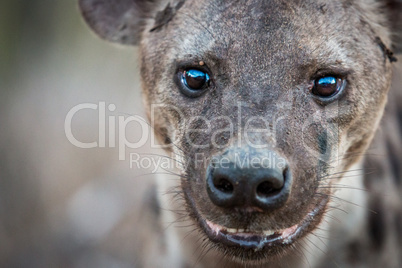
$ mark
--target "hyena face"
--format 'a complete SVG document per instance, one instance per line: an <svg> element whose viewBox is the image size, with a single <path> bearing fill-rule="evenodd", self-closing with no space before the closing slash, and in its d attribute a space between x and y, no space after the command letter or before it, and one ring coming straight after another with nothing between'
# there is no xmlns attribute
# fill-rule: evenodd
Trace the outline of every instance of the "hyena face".
<svg viewBox="0 0 402 268"><path fill-rule="evenodd" d="M166 1L101 0L81 0L82 13L94 30L106 39L141 46L141 72L145 103L161 141L171 144L168 148L182 164L181 188L189 214L213 246L230 256L245 261L266 261L281 255L298 245L297 241L317 227L333 194L331 187L359 158L371 141L383 112L390 83L392 54L387 47L391 47L384 2L371 0L299 1L272 0L230 1L197 0L174 1L168 6ZM155 103L159 109L152 108Z"/></svg>

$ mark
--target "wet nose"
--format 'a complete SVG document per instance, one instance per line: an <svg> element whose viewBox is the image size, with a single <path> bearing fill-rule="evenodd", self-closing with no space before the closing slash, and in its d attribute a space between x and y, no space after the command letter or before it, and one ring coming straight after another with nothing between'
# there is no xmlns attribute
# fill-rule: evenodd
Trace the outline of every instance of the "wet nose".
<svg viewBox="0 0 402 268"><path fill-rule="evenodd" d="M289 198L292 180L288 164L284 158L280 158L275 152L269 151L264 151L264 153L255 152L251 154L247 153L237 152L238 156L232 156L237 153L230 152L218 157L218 161L210 164L208 174L206 180L207 186L207 190L210 200L217 206L225 208L232 208L237 207L244 208L251 207L266 211L274 210L283 206Z"/></svg>

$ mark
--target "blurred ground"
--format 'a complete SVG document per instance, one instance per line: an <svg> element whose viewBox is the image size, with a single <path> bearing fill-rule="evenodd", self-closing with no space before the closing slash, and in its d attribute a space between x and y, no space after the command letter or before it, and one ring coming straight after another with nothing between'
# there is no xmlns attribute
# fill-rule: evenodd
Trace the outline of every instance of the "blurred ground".
<svg viewBox="0 0 402 268"><path fill-rule="evenodd" d="M100 40L89 31L81 19L76 1L30 0L0 0L0 227L0 267L125 267L133 264L130 240L135 240L135 233L120 226L134 226L136 218L132 211L142 196L142 188L153 181L151 176L140 177L136 176L147 171L130 169L128 160L119 162L117 148L84 149L76 148L67 140L64 130L64 120L69 110L79 104L104 102L117 105L116 111L107 115L143 114L140 96L136 48L118 48ZM73 134L85 143L98 140L98 115L96 111L87 110L75 115L73 122ZM127 130L127 136L134 141L138 138L138 126L132 124Z"/></svg>

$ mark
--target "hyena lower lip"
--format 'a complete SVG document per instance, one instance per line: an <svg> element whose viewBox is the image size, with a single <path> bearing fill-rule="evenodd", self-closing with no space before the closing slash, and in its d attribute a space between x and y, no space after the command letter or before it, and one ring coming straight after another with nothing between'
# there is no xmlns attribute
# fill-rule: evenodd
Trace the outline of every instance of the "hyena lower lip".
<svg viewBox="0 0 402 268"><path fill-rule="evenodd" d="M321 216L325 209L328 199L325 199L309 213L306 216L300 223L288 228L280 230L268 230L260 232L254 232L243 229L238 229L228 228L221 226L206 219L202 221L202 226L210 240L216 243L222 244L225 246L242 248L245 250L256 250L254 251L262 250L278 246L282 247L293 243L297 240L313 230L320 221Z"/></svg>

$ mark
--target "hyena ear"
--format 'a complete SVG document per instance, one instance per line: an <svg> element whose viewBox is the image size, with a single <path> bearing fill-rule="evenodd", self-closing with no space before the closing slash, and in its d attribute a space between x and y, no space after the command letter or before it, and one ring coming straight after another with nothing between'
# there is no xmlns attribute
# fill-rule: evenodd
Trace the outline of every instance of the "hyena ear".
<svg viewBox="0 0 402 268"><path fill-rule="evenodd" d="M79 6L82 14L88 25L102 38L112 42L130 45L135 45L139 43L142 31L145 25L145 20L154 17L154 10L156 9L158 0L79 0Z"/></svg>
<svg viewBox="0 0 402 268"><path fill-rule="evenodd" d="M393 40L393 49L395 53L402 53L402 0L385 0L389 15L389 20L392 28Z"/></svg>

